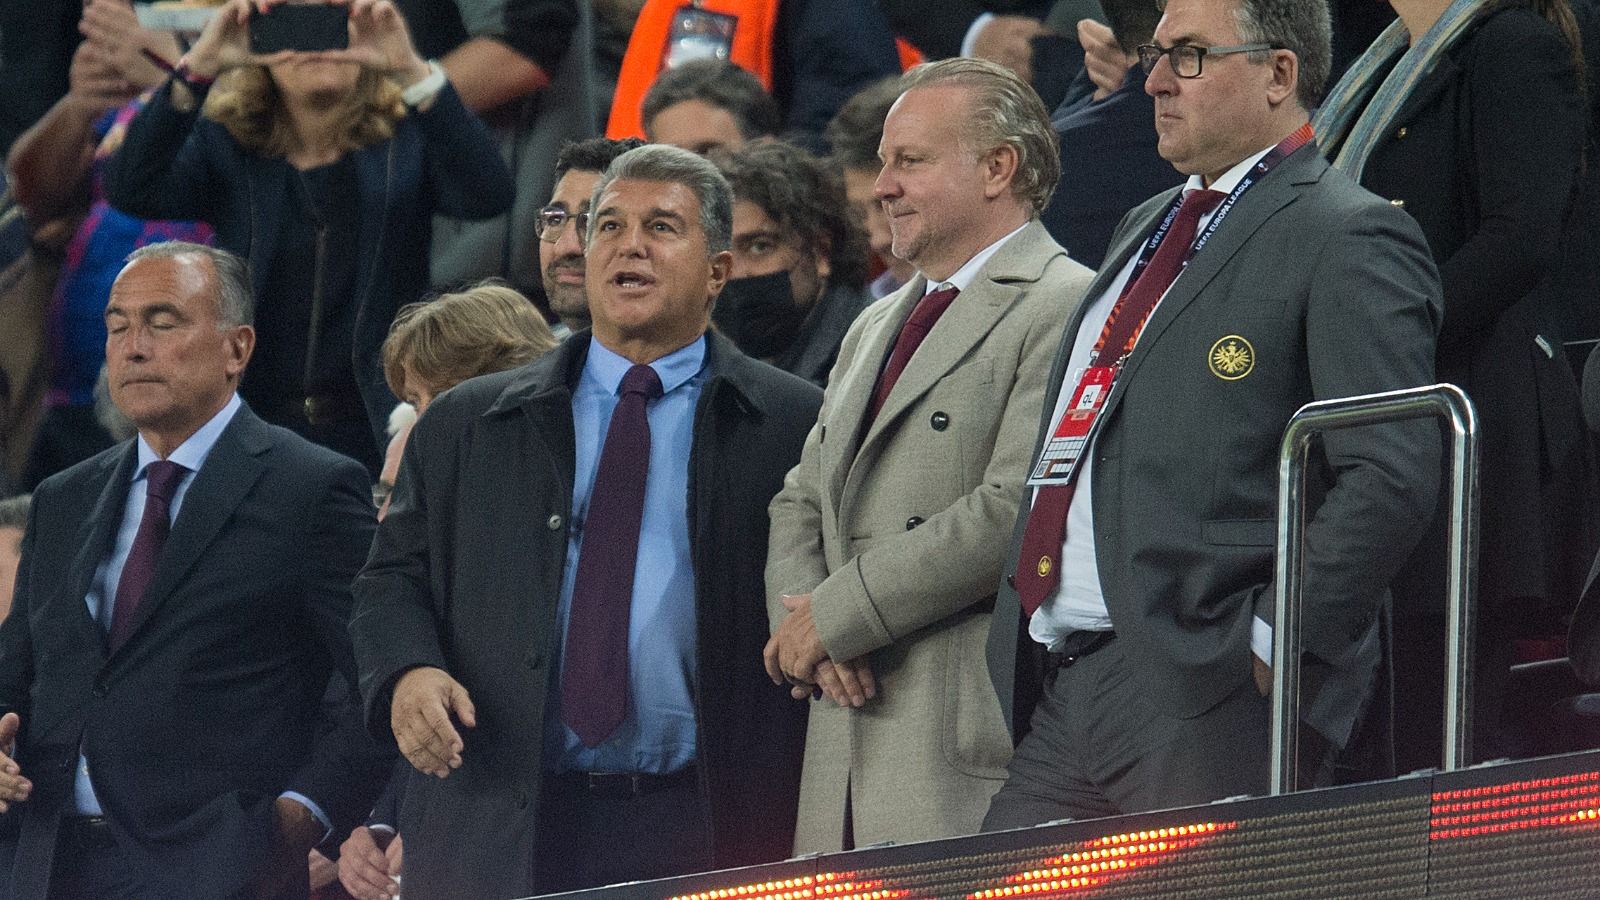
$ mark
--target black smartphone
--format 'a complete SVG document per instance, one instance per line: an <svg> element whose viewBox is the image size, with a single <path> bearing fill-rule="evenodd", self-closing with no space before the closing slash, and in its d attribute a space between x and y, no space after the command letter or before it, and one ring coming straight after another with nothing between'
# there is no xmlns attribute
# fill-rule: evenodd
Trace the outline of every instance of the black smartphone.
<svg viewBox="0 0 1600 900"><path fill-rule="evenodd" d="M256 12L252 14L249 24L251 51L257 54L269 54L285 50L302 51L319 51L343 49L348 46L348 15L345 7L320 4L288 4L274 7L265 13Z"/></svg>

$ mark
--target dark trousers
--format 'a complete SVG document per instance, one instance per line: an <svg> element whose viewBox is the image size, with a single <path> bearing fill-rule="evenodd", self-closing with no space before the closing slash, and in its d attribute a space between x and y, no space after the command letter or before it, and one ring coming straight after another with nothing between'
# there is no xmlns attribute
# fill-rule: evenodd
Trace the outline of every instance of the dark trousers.
<svg viewBox="0 0 1600 900"><path fill-rule="evenodd" d="M621 775L593 783L583 775L555 775L544 778L540 799L536 879L538 894L572 891L629 881L655 879L706 871L713 868L709 819L692 769L680 775L642 781L637 789Z"/></svg>
<svg viewBox="0 0 1600 900"><path fill-rule="evenodd" d="M125 855L120 851L107 826L67 818L59 831L50 882L49 900L153 900L153 895L145 888Z"/></svg>
<svg viewBox="0 0 1600 900"><path fill-rule="evenodd" d="M1137 686L1120 640L1113 640L1050 675L1031 720L1031 731L1016 749L1005 784L993 798L982 829L991 831L1030 826L1061 819L1086 819L1200 804L1232 796L1265 794L1269 786L1270 702L1259 694L1242 658L1240 686L1211 709L1193 718L1174 718L1152 704ZM1309 740L1305 728L1301 729L1302 759L1326 756L1326 743Z"/></svg>

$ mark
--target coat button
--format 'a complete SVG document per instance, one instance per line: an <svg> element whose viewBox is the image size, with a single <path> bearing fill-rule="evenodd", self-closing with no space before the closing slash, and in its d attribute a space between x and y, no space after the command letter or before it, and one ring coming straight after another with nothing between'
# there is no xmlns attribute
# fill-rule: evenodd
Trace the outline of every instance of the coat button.
<svg viewBox="0 0 1600 900"><path fill-rule="evenodd" d="M936 431L944 432L950 424L949 416L944 411L937 411L932 414L930 418L930 425Z"/></svg>
<svg viewBox="0 0 1600 900"><path fill-rule="evenodd" d="M1406 207L1406 201L1403 199L1394 199L1390 201L1391 205L1402 210Z"/></svg>
<svg viewBox="0 0 1600 900"><path fill-rule="evenodd" d="M924 523L924 518L917 516L911 516L906 522L905 529L909 531Z"/></svg>
<svg viewBox="0 0 1600 900"><path fill-rule="evenodd" d="M93 687L91 693L94 698L99 699L103 699L107 693L105 686L102 684L96 683Z"/></svg>
<svg viewBox="0 0 1600 900"><path fill-rule="evenodd" d="M550 531L558 531L562 528L563 520L559 514L552 514L547 521L547 526Z"/></svg>

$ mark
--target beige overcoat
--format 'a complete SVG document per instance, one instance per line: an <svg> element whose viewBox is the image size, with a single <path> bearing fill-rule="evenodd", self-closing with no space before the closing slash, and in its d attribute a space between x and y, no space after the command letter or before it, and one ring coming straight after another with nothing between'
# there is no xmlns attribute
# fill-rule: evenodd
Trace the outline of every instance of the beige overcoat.
<svg viewBox="0 0 1600 900"><path fill-rule="evenodd" d="M780 595L811 593L817 630L832 659L869 657L880 693L862 709L839 709L827 701L813 702L809 723L795 852L839 850L849 797L855 845L923 840L975 832L1004 776L1012 745L984 661L990 612L1022 490L1052 355L1093 273L1068 257L1035 220L991 257L931 330L869 428L861 427L879 371L900 328L926 289L921 277L863 311L844 340L818 420L773 503L766 581L774 629L786 614Z"/></svg>

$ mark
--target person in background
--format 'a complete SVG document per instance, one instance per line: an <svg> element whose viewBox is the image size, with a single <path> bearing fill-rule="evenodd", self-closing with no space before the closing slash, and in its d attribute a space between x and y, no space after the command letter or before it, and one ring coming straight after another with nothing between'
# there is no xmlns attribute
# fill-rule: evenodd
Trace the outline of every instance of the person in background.
<svg viewBox="0 0 1600 900"><path fill-rule="evenodd" d="M1573 503L1587 452L1575 378L1563 349L1563 325L1573 319L1570 308L1592 300L1539 289L1557 273L1583 160L1588 112L1583 103L1581 42L1568 0L1391 0L1398 17L1351 66L1317 114L1314 126L1333 165L1411 216L1427 238L1444 287L1444 309L1435 362L1437 379L1463 387L1475 405L1481 430L1481 520L1472 731L1475 762L1527 752L1503 726L1515 640L1529 624L1556 619L1574 606L1592 547L1573 546L1584 531ZM1427 538L1395 586L1393 714L1379 704L1373 720L1394 722L1395 775L1438 764L1442 754L1445 596L1447 506L1442 497Z"/></svg>
<svg viewBox="0 0 1600 900"><path fill-rule="evenodd" d="M696 60L662 73L651 86L642 103L641 113L645 136L648 142L670 144L704 156L714 152L737 150L749 141L777 136L782 120L777 106L755 75L723 60Z"/></svg>
<svg viewBox="0 0 1600 900"><path fill-rule="evenodd" d="M540 264L545 294L551 311L560 319L553 328L557 338L564 339L589 327L590 319L585 281L585 263L581 234L590 206L593 189L605 169L618 156L644 143L636 138L617 140L594 138L565 145L556 159L555 187L548 204L539 211L538 228Z"/></svg>
<svg viewBox="0 0 1600 900"><path fill-rule="evenodd" d="M890 108L899 96L899 76L892 76L865 88L847 101L827 127L825 137L831 149L831 159L842 172L848 202L866 228L870 248L882 270L867 286L873 299L880 299L898 289L915 275L915 267L893 254L889 221L875 192L875 183L883 165L878 155L884 121Z"/></svg>
<svg viewBox="0 0 1600 900"><path fill-rule="evenodd" d="M31 499L31 495L20 495L0 500L0 620L7 616L11 610L17 571L20 560L21 544L27 524Z"/></svg>
<svg viewBox="0 0 1600 900"><path fill-rule="evenodd" d="M396 309L426 292L430 218L435 211L466 217L497 215L510 205L514 186L483 126L468 113L440 67L418 56L400 13L389 0L349 5L350 42L348 50L258 57L249 52L250 0L230 0L209 23L149 105L136 117L107 177L112 204L135 215L197 218L213 224L218 244L248 258L260 308L257 358L240 391L263 418L351 456L378 473L384 423L395 401L382 379L380 348Z"/></svg>
<svg viewBox="0 0 1600 900"><path fill-rule="evenodd" d="M121 145L129 123L145 103L141 95L158 86L166 75L141 50L170 62L181 52L173 33L142 28L127 0L89 0L77 25L85 37L74 53L67 93L13 144L6 163L13 194L35 228L57 220L77 221L57 279L47 321L49 381L44 410L22 479L24 487L36 486L43 478L91 456L117 441L95 422L93 389L104 361L105 328L103 312L109 288L129 252L151 242L176 239L210 244L212 231L204 222L142 220L117 210L105 199L104 178L108 160Z"/></svg>
<svg viewBox="0 0 1600 900"><path fill-rule="evenodd" d="M802 149L781 141L752 144L720 160L719 168L734 190L732 261L729 280L713 309L713 321L742 351L823 387L850 325L871 300L865 289L867 251L865 235L850 213L841 179L825 164Z"/></svg>

